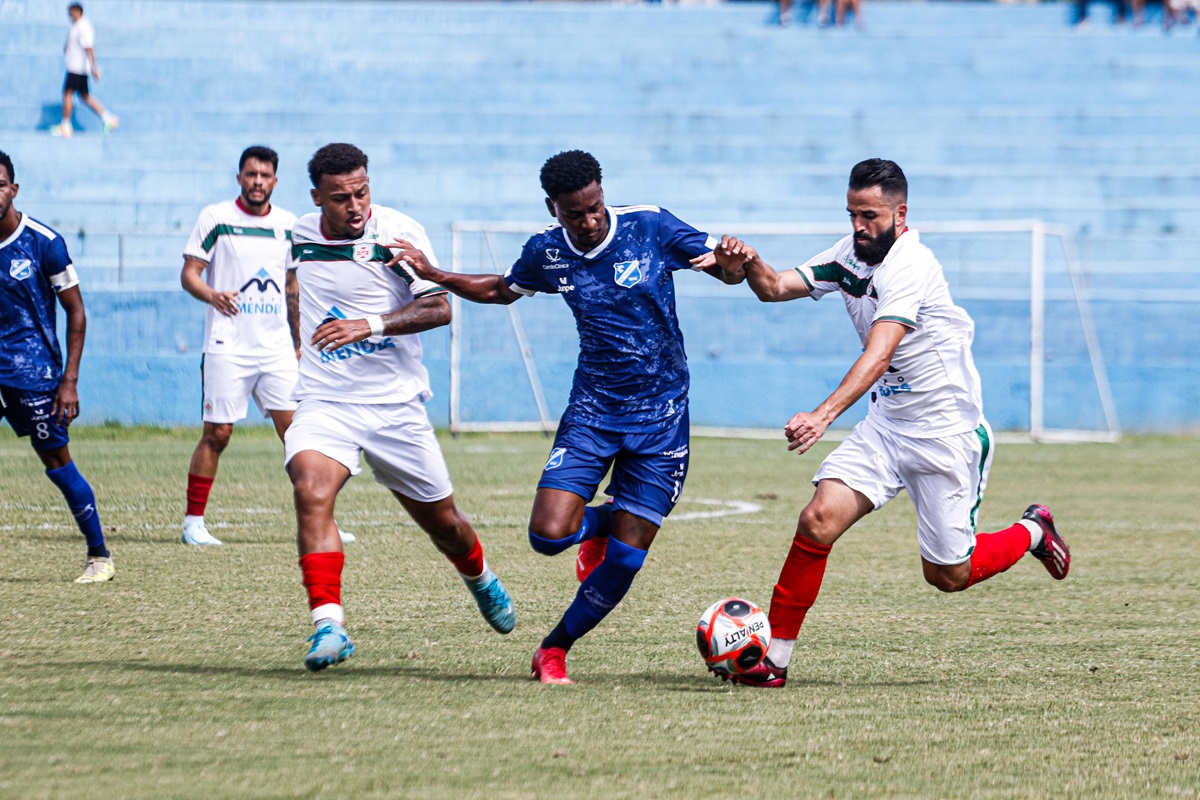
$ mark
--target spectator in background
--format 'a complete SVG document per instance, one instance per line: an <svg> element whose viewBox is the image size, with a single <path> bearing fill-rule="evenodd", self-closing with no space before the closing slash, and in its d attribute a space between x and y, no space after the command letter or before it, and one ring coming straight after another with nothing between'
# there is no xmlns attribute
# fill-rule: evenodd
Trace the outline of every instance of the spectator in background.
<svg viewBox="0 0 1200 800"><path fill-rule="evenodd" d="M1135 26L1141 26L1145 20L1145 0L1113 0L1114 14L1114 24L1121 24L1131 17ZM1088 8L1089 0L1076 0L1076 10L1074 24L1078 27L1086 26L1088 19ZM1166 11L1164 5L1164 16Z"/></svg>
<svg viewBox="0 0 1200 800"><path fill-rule="evenodd" d="M94 45L95 33L90 20L84 18L82 4L72 3L68 8L69 17L73 20L64 48L66 71L63 89L62 116L60 125L51 126L51 135L69 138L73 135L72 117L74 96L77 92L86 104L102 119L105 134L119 126L119 118L107 111L97 99L90 95L88 81L89 72L98 82L102 76L95 59Z"/></svg>
<svg viewBox="0 0 1200 800"><path fill-rule="evenodd" d="M847 13L852 14L856 28L862 29L861 10L861 0L836 0L833 22L839 27L844 26L847 21ZM830 6L833 0L819 0L817 19L818 26L825 27L830 24Z"/></svg>
<svg viewBox="0 0 1200 800"><path fill-rule="evenodd" d="M1168 31L1178 25L1185 25L1196 20L1200 12L1200 0L1164 0L1163 7L1163 31Z"/></svg>

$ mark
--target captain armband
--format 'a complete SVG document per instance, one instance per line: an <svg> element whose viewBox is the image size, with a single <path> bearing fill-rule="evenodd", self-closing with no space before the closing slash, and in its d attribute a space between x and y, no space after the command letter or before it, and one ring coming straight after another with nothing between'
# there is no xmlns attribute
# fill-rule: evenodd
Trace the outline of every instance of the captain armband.
<svg viewBox="0 0 1200 800"><path fill-rule="evenodd" d="M50 277L49 281L55 292L60 292L78 285L79 281L77 273L72 264L67 266L64 270Z"/></svg>

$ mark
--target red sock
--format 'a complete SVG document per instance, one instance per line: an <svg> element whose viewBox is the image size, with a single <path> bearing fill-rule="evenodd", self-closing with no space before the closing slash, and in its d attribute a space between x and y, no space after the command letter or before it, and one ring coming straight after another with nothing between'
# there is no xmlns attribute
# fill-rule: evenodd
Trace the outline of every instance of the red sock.
<svg viewBox="0 0 1200 800"><path fill-rule="evenodd" d="M340 591L341 587L341 578L345 558L343 552L320 552L300 556L299 563L302 574L302 581L307 591L311 610L325 605L341 605Z"/></svg>
<svg viewBox="0 0 1200 800"><path fill-rule="evenodd" d="M210 492L214 479L197 475L189 472L187 478L187 507L186 514L190 516L204 516Z"/></svg>
<svg viewBox="0 0 1200 800"><path fill-rule="evenodd" d="M477 537L475 544L467 553L460 555L445 554L447 558L465 578L475 578L481 576L485 570L485 566L482 546Z"/></svg>
<svg viewBox="0 0 1200 800"><path fill-rule="evenodd" d="M968 588L1008 569L1021 559L1028 550L1031 540L1030 532L1023 524L1017 523L1008 528L992 533L977 534L975 547L970 559L971 573L968 583Z"/></svg>
<svg viewBox="0 0 1200 800"><path fill-rule="evenodd" d="M809 609L814 604L820 589L831 546L818 543L797 534L793 541L772 596L769 613L772 635L782 639L795 639Z"/></svg>

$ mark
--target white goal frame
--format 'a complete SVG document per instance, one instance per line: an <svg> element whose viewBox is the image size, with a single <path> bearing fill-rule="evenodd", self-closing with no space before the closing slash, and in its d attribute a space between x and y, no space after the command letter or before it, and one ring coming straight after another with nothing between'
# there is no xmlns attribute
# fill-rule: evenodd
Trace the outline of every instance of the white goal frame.
<svg viewBox="0 0 1200 800"><path fill-rule="evenodd" d="M1030 406L1029 438L1037 442L1118 442L1121 432L1105 364L1092 316L1085 282L1072 235L1065 226L1049 224L1040 220L924 222L918 230L929 233L1026 233L1030 238L1031 251L1029 272L1031 349L1029 366ZM1047 429L1044 423L1045 377L1045 323L1047 240L1053 239L1061 248L1105 422L1104 430ZM558 421L550 416L532 352L514 304L506 307L540 417L537 422L464 422L461 413L461 298L451 295L452 317L450 328L450 430L453 435L466 432L527 431L554 432ZM464 235L481 235L494 273L503 273L508 264L498 258L491 234L533 234L545 228L547 223L466 220L452 222L452 271L464 272L462 252ZM715 230L739 236L772 235L846 235L846 224L758 224L732 223L700 226L701 230ZM763 435L758 429L709 429L694 427L697 434L756 437Z"/></svg>

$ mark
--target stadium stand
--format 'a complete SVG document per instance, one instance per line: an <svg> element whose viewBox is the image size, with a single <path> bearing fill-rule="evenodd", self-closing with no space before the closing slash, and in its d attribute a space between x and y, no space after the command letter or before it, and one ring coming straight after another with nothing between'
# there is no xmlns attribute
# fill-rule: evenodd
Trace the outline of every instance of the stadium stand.
<svg viewBox="0 0 1200 800"><path fill-rule="evenodd" d="M450 258L449 223L463 219L536 220L544 216L536 169L554 151L575 147L592 150L604 164L609 202L655 202L696 223L841 222L846 175L853 162L876 155L898 160L910 177L913 221L1040 219L1071 230L1085 268L1121 420L1126 429L1161 430L1200 426L1193 321L1200 297L1194 211L1200 187L1200 82L1177 79L1200 68L1195 36L1164 36L1156 27L1071 29L1067 4L1006 5L969 2L870 4L866 32L771 26L772 6L746 3L699 7L661 5L448 3L89 0L84 4L100 38L104 101L121 116L121 129L104 137L95 118L76 111L79 134L70 141L52 139L45 130L58 114L66 2L0 0L1 147L17 161L21 209L64 232L81 271L90 311L85 422L193 424L199 402L198 353L202 314L177 285L181 247L200 207L233 194L237 154L249 143L267 143L282 155L276 203L300 214L310 209L304 165L315 148L329 141L353 141L369 153L376 201L407 211L426 225L443 260ZM995 428L1020 427L1025 413L1002 386L987 401ZM425 336L435 391L445 396L445 336ZM694 423L720 424L721 403L694 409ZM767 363L796 356L794 346L763 355ZM708 346L688 331L693 361ZM444 409L435 403L430 415L444 423ZM1132 286L1140 300L1124 302Z"/></svg>

